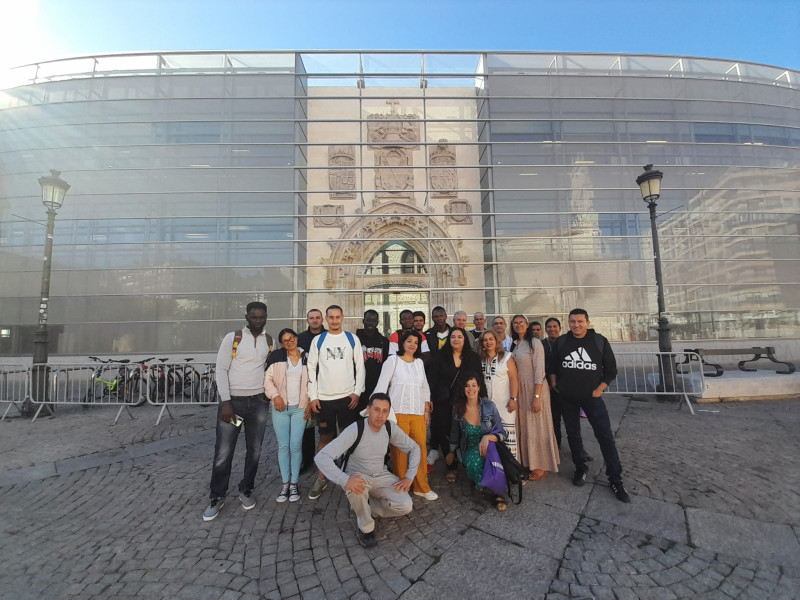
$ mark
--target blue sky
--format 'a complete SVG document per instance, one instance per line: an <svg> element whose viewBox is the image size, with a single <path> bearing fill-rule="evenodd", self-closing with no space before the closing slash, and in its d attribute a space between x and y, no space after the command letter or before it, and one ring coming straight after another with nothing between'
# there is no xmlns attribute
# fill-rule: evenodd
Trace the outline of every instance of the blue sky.
<svg viewBox="0 0 800 600"><path fill-rule="evenodd" d="M376 49L528 50L532 51L667 54L721 58L763 63L800 70L800 0L663 0L659 2L635 2L631 0L532 0L525 1L431 0L371 1L357 0L0 0L0 68L67 56L149 50Z"/></svg>

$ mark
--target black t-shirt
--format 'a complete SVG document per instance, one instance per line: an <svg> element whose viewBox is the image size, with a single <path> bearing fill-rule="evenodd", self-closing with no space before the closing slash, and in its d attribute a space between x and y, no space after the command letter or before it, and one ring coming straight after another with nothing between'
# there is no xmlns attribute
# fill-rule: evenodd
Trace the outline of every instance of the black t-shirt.
<svg viewBox="0 0 800 600"><path fill-rule="evenodd" d="M383 364L388 357L389 349L389 339L377 332L373 336L368 337L363 329L356 330L356 335L361 342L364 356L365 376L365 389L362 397L368 398L373 392L377 384Z"/></svg>

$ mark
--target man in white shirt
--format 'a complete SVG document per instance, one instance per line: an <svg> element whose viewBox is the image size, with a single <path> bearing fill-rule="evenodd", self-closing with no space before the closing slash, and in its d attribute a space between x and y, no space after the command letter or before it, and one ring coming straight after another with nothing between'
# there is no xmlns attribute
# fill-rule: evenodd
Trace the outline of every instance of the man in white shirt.
<svg viewBox="0 0 800 600"><path fill-rule="evenodd" d="M511 346L513 343L511 336L506 334L507 324L503 316L496 316L493 320L492 325L493 329L498 335L501 340L503 340L503 348L506 352L510 351Z"/></svg>
<svg viewBox="0 0 800 600"><path fill-rule="evenodd" d="M272 338L264 330L267 318L267 305L261 302L250 302L246 308L247 327L227 334L223 340L218 352L216 364L216 382L220 400L217 417L215 450L210 487L210 503L203 516L204 521L214 520L224 504L230 478L233 456L240 431L244 426L246 443L246 453L243 477L239 484L239 498L245 511L252 509L256 503L253 490L268 414L268 400L264 391L264 373L266 360L272 348Z"/></svg>
<svg viewBox="0 0 800 600"><path fill-rule="evenodd" d="M367 413L360 440L358 436L358 425L354 423L341 433L339 437L317 454L315 460L319 468L332 481L345 489L346 496L357 517L358 538L361 545L368 548L376 545L374 516L385 517L395 517L407 514L412 510L413 504L408 492L419 467L421 454L419 446L395 424L389 433L386 423L391 409L391 402L388 395L376 392L370 399L367 408ZM385 458L390 443L396 448L408 454L408 470L405 477L400 479L386 469ZM357 443L342 470L333 461L349 451Z"/></svg>
<svg viewBox="0 0 800 600"><path fill-rule="evenodd" d="M343 330L343 311L339 305L330 305L326 311L326 319L328 330L315 337L312 341L307 363L309 382L309 395L311 411L317 415L319 436L318 453L337 436L337 431L342 431L356 420L358 400L365 387L365 375L363 351L360 340L354 335ZM313 485L309 493L309 499L317 499L327 486L327 481L320 470L317 481Z"/></svg>

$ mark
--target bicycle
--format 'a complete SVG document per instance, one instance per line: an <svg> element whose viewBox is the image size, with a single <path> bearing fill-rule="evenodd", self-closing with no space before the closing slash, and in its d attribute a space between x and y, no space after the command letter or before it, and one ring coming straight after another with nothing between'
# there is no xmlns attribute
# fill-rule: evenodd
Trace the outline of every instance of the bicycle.
<svg viewBox="0 0 800 600"><path fill-rule="evenodd" d="M156 357L149 357L149 358L138 360L138 367L131 371L128 376L128 384L125 389L126 403L136 407L146 404L147 400L147 396L142 393L141 383L144 375L148 370L147 362L152 360Z"/></svg>
<svg viewBox="0 0 800 600"><path fill-rule="evenodd" d="M218 394L215 376L215 364L208 364L204 370L200 378L199 395L200 406L206 407L218 403Z"/></svg>
<svg viewBox="0 0 800 600"><path fill-rule="evenodd" d="M190 364L184 364L179 366L174 367L171 372L172 376L171 381L171 395L176 396L188 397L192 400L197 400L200 388L201 377L197 370ZM195 359L191 358L184 358L184 362L187 363Z"/></svg>
<svg viewBox="0 0 800 600"><path fill-rule="evenodd" d="M128 371L126 365L130 364L130 359L110 359L104 360L90 355L89 360L100 363L93 371L90 378L86 399L87 404L97 402L116 402L121 398L127 402L126 393ZM115 369L113 378L104 378L105 372Z"/></svg>
<svg viewBox="0 0 800 600"><path fill-rule="evenodd" d="M145 370L148 374L148 395L151 402L155 404L161 404L165 402L173 387L171 371L169 365L165 364L170 358L152 358L148 360L158 360L161 364L155 362L146 366Z"/></svg>

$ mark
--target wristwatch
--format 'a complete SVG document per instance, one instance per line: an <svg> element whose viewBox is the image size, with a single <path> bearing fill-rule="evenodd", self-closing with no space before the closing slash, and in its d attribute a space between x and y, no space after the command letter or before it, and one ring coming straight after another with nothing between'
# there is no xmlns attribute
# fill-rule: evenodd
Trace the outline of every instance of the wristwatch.
<svg viewBox="0 0 800 600"><path fill-rule="evenodd" d="M516 397L514 397L510 398L511 401L515 401L516 403L517 399Z"/></svg>

